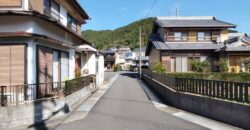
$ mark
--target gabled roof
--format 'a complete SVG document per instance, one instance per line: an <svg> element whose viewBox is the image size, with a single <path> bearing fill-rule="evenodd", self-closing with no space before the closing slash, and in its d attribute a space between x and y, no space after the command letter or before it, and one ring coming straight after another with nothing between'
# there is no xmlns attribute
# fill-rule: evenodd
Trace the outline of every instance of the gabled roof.
<svg viewBox="0 0 250 130"><path fill-rule="evenodd" d="M79 9L82 16L86 19L90 19L90 17L89 16L79 3L77 0L71 0L73 3L74 1L74 3L78 9Z"/></svg>
<svg viewBox="0 0 250 130"><path fill-rule="evenodd" d="M216 51L220 51L233 52L250 52L250 46L228 46L223 48L219 50Z"/></svg>
<svg viewBox="0 0 250 130"><path fill-rule="evenodd" d="M237 37L243 37L248 35L245 33L228 33L228 35L229 39Z"/></svg>
<svg viewBox="0 0 250 130"><path fill-rule="evenodd" d="M165 42L161 39L159 35L155 34L151 34L149 41L147 45L146 51L146 55L149 55L150 49L153 46L156 50L163 51L179 51L184 50L188 51L199 50L210 50L218 52L224 51L233 52L250 52L250 46L235 46L231 44L226 45L226 44L221 43L205 42L193 42L195 43L189 42ZM250 38L248 37L244 37L248 40L250 40Z"/></svg>
<svg viewBox="0 0 250 130"><path fill-rule="evenodd" d="M233 45L238 44L243 42L247 44L250 44L250 37L245 33L229 33L229 39L224 42L231 45Z"/></svg>
<svg viewBox="0 0 250 130"><path fill-rule="evenodd" d="M234 24L229 23L222 21L221 21L212 16L193 16L189 17L175 16L172 16L168 17L156 17L155 22L155 23L161 27L183 27L181 28L188 27L223 27L230 28L234 28L237 26Z"/></svg>
<svg viewBox="0 0 250 130"><path fill-rule="evenodd" d="M158 36L160 35L152 34L149 39L149 43L147 44L151 44L158 50L216 50L221 48L225 45L221 44L216 44L212 42L165 42ZM147 51L149 51L148 49ZM149 45L148 46L149 48Z"/></svg>

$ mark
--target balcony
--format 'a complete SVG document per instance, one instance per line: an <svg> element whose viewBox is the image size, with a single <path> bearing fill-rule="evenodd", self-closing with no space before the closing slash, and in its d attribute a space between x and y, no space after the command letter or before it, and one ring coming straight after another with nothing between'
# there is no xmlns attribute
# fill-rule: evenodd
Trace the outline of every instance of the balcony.
<svg viewBox="0 0 250 130"><path fill-rule="evenodd" d="M77 26L71 23L67 23L67 27L74 32L77 32Z"/></svg>
<svg viewBox="0 0 250 130"><path fill-rule="evenodd" d="M49 17L56 20L56 21L60 21L61 17L60 18L60 13L52 11L53 10L44 10L44 14Z"/></svg>
<svg viewBox="0 0 250 130"><path fill-rule="evenodd" d="M168 42L188 42L189 41L189 37L179 37L171 36L167 36L166 38Z"/></svg>
<svg viewBox="0 0 250 130"><path fill-rule="evenodd" d="M210 42L214 39L219 39L216 37L207 36L205 37L181 37L167 36L166 39L167 42Z"/></svg>

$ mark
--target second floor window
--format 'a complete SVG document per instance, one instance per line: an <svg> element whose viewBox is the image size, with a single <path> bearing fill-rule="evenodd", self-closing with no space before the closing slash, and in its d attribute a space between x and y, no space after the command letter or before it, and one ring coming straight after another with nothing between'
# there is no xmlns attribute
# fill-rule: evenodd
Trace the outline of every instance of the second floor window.
<svg viewBox="0 0 250 130"><path fill-rule="evenodd" d="M72 31L76 32L77 30L77 21L69 14L67 14L67 23L68 29L69 27Z"/></svg>
<svg viewBox="0 0 250 130"><path fill-rule="evenodd" d="M211 33L209 32L198 32L197 35L197 40L200 41L211 41Z"/></svg>
<svg viewBox="0 0 250 130"><path fill-rule="evenodd" d="M49 16L50 17L52 17L56 19L56 20L60 20L60 5L53 0L44 0L44 10L45 14Z"/></svg>
<svg viewBox="0 0 250 130"><path fill-rule="evenodd" d="M187 41L188 40L188 36L187 32L174 32L174 40L177 41Z"/></svg>

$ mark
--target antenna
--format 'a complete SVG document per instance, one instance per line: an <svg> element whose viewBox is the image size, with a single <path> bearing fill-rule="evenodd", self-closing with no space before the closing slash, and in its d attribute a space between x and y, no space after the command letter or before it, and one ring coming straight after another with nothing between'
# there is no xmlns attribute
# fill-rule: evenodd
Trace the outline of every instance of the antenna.
<svg viewBox="0 0 250 130"><path fill-rule="evenodd" d="M178 15L178 8L176 6L176 18Z"/></svg>

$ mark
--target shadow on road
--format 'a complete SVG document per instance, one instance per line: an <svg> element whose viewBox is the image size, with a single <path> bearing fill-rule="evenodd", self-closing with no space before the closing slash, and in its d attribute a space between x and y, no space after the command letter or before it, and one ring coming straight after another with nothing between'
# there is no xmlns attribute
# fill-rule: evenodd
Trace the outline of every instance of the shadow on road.
<svg viewBox="0 0 250 130"><path fill-rule="evenodd" d="M124 76L131 78L137 78L138 77L138 73L132 72L124 72L119 75Z"/></svg>

